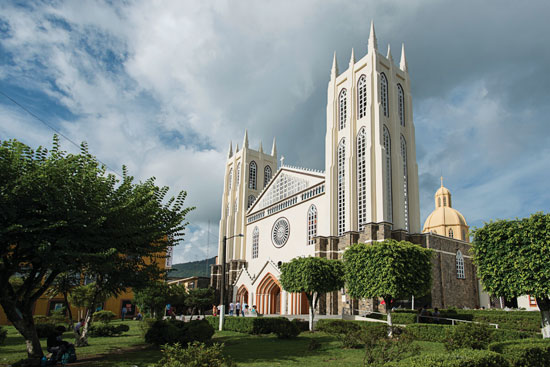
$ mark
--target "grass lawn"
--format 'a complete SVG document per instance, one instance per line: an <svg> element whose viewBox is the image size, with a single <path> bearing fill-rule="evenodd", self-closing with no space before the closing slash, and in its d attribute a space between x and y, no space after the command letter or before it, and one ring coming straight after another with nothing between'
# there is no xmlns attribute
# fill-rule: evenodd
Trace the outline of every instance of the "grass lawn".
<svg viewBox="0 0 550 367"><path fill-rule="evenodd" d="M215 333L213 341L225 344L225 352L235 360L239 366L361 366L364 353L362 349L343 349L337 338L320 332L314 333L305 332L295 339L284 340L278 339L273 335L262 335L258 336L225 331ZM101 337L89 339L90 346L77 348L77 354L79 361L76 365L96 367L112 366L117 367L128 367L133 366L146 367L160 360L160 351L145 345L141 336L140 323L136 321L125 321L130 327L130 331L119 337ZM0 366L6 366L26 356L23 338L17 332L13 327L8 327L8 337L5 344L0 347ZM444 348L442 343L416 342L420 347L422 352L443 352ZM314 340L320 344L319 349L309 350L309 346ZM69 332L64 335L64 340L71 341L73 335ZM45 349L45 339L42 343Z"/></svg>

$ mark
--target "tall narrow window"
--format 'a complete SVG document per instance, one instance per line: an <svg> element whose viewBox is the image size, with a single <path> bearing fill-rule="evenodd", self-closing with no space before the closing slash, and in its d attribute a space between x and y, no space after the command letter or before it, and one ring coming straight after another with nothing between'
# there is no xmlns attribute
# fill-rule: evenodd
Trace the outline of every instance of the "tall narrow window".
<svg viewBox="0 0 550 367"><path fill-rule="evenodd" d="M252 258L258 258L259 246L259 230L257 226L256 226L253 231L252 242Z"/></svg>
<svg viewBox="0 0 550 367"><path fill-rule="evenodd" d="M456 260L457 278L460 279L465 279L464 262L463 256L460 250L458 250L456 256Z"/></svg>
<svg viewBox="0 0 550 367"><path fill-rule="evenodd" d="M257 176L257 165L255 161L253 161L250 163L249 170L249 185L248 185L250 189L254 189L254 191L257 187L257 182L256 184Z"/></svg>
<svg viewBox="0 0 550 367"><path fill-rule="evenodd" d="M311 205L308 211L307 219L308 237L308 245L313 245L315 242L314 238L317 234L317 209L315 205Z"/></svg>
<svg viewBox="0 0 550 367"><path fill-rule="evenodd" d="M339 130L343 129L346 125L347 111L347 93L346 89L342 89L340 93L339 100Z"/></svg>
<svg viewBox="0 0 550 367"><path fill-rule="evenodd" d="M443 206L447 206L447 202L446 197L443 197Z"/></svg>
<svg viewBox="0 0 550 367"><path fill-rule="evenodd" d="M383 135L385 152L386 170L386 202L388 217L387 216L389 222L393 223L393 214L392 191L392 174L391 151L391 139L389 131L386 126L384 126Z"/></svg>
<svg viewBox="0 0 550 367"><path fill-rule="evenodd" d="M441 198L438 198L438 207L441 207Z"/></svg>
<svg viewBox="0 0 550 367"><path fill-rule="evenodd" d="M388 82L386 77L384 73L380 73L380 84L381 100L384 116L389 116L389 111L388 90Z"/></svg>
<svg viewBox="0 0 550 367"><path fill-rule="evenodd" d="M264 187L266 187L271 179L272 175L272 171L270 166L268 165L266 165L264 169Z"/></svg>
<svg viewBox="0 0 550 367"><path fill-rule="evenodd" d="M453 228L449 229L449 236L450 238L454 238L454 233L452 229Z"/></svg>
<svg viewBox="0 0 550 367"><path fill-rule="evenodd" d="M229 217L229 214L230 206L228 201L226 208L226 217Z"/></svg>
<svg viewBox="0 0 550 367"><path fill-rule="evenodd" d="M338 159L337 157L338 164L338 194L337 196L338 200L338 234L339 236L343 234L345 229L345 139L342 139L338 147Z"/></svg>
<svg viewBox="0 0 550 367"><path fill-rule="evenodd" d="M234 207L234 212L237 212L238 204L237 198L236 200L235 198Z"/></svg>
<svg viewBox="0 0 550 367"><path fill-rule="evenodd" d="M236 177L236 181L237 191L240 184L240 176L241 166L241 162L238 162L237 167Z"/></svg>
<svg viewBox="0 0 550 367"><path fill-rule="evenodd" d="M233 175L233 168L230 168L228 180L228 191L231 190Z"/></svg>
<svg viewBox="0 0 550 367"><path fill-rule="evenodd" d="M404 205L404 210L405 230L409 231L409 224L408 219L409 221L408 192L408 179L407 156L407 150L406 141L403 135L401 135L401 152L403 171L403 183Z"/></svg>
<svg viewBox="0 0 550 367"><path fill-rule="evenodd" d="M401 126L405 126L405 109L404 92L402 86L399 84L397 84L399 103L399 117L401 125Z"/></svg>
<svg viewBox="0 0 550 367"><path fill-rule="evenodd" d="M366 130L363 126L360 130L357 136L357 195L358 201L357 205L358 217L358 228L360 232L367 222L367 191L366 150L366 141L367 137Z"/></svg>
<svg viewBox="0 0 550 367"><path fill-rule="evenodd" d="M357 90L358 96L358 118L360 119L366 116L367 106L367 80L365 75L364 74L359 78Z"/></svg>
<svg viewBox="0 0 550 367"><path fill-rule="evenodd" d="M467 241L467 235L466 230L463 229L462 232L462 237L463 241Z"/></svg>
<svg viewBox="0 0 550 367"><path fill-rule="evenodd" d="M255 199L254 195L249 195L248 199L247 208L247 209L251 207L255 200Z"/></svg>

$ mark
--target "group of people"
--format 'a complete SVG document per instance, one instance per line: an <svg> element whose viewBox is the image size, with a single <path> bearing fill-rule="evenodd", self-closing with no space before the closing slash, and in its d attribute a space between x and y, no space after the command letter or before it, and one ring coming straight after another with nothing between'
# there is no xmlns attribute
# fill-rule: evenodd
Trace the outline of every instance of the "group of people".
<svg viewBox="0 0 550 367"><path fill-rule="evenodd" d="M228 311L229 316L240 316L244 317L247 315L256 315L256 307L254 304L249 311L249 306L246 302L241 305L240 301L235 303L231 302L229 305L229 313ZM213 305L212 312L213 316L218 316L221 312L221 305Z"/></svg>
<svg viewBox="0 0 550 367"><path fill-rule="evenodd" d="M427 304L426 306L422 307L420 307L419 311L418 309L417 322L422 323L440 323L440 319L441 315L439 309L436 307L434 308L433 313L429 311Z"/></svg>

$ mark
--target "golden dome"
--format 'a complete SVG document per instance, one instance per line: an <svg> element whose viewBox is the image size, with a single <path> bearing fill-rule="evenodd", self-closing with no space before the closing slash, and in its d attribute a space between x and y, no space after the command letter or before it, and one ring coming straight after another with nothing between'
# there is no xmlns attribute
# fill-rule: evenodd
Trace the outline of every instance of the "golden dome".
<svg viewBox="0 0 550 367"><path fill-rule="evenodd" d="M424 224L423 232L430 232L430 230L437 227L446 226L467 226L467 223L464 217L460 212L455 209L451 207L439 207L434 210L427 218Z"/></svg>

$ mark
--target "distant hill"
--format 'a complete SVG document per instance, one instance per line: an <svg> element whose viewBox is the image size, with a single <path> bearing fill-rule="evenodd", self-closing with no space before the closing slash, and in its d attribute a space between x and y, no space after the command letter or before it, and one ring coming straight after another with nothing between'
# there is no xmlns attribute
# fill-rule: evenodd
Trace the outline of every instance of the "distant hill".
<svg viewBox="0 0 550 367"><path fill-rule="evenodd" d="M190 262L177 264L173 264L172 268L169 272L168 276L171 278L184 278L188 277L197 276L210 277L210 272L211 270L210 265L215 264L215 257L207 259L202 259L204 260Z"/></svg>

